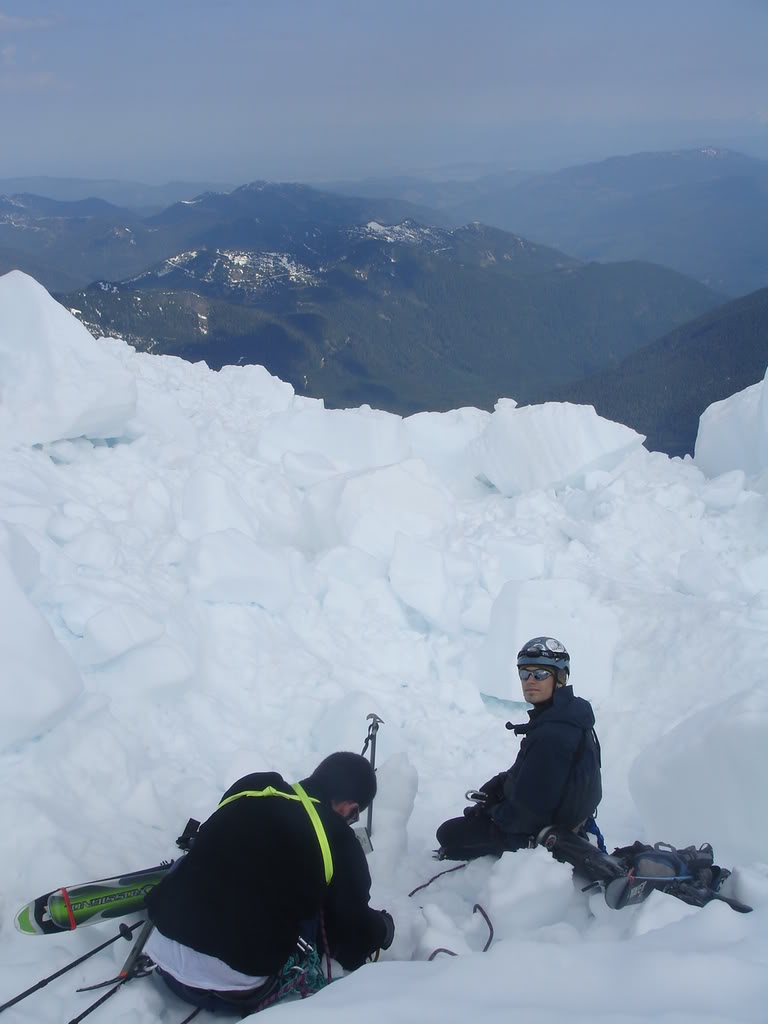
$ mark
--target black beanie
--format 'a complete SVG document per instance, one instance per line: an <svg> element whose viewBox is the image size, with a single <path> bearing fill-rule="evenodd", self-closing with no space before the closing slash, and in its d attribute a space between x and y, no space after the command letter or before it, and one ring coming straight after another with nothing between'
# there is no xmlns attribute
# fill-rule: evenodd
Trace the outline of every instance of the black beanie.
<svg viewBox="0 0 768 1024"><path fill-rule="evenodd" d="M334 753L325 758L302 783L309 794L327 802L348 800L356 802L362 811L368 806L376 795L377 786L375 773L369 761L360 754L345 751Z"/></svg>

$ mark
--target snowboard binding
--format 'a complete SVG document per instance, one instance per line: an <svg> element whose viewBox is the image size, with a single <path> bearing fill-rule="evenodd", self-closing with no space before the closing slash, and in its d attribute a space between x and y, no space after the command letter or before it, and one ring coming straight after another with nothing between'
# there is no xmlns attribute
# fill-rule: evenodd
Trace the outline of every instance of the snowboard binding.
<svg viewBox="0 0 768 1024"><path fill-rule="evenodd" d="M584 890L600 888L609 907L618 910L641 903L655 890L669 894L690 905L702 907L713 900L724 902L739 913L749 913L753 908L737 899L723 895L718 891L730 872L714 864L714 855L710 843L678 849L668 844L659 842L652 846L638 842L607 854L594 847L585 836L563 827L547 827L538 834L535 842L549 851L555 859L573 866L575 877L586 882Z"/></svg>

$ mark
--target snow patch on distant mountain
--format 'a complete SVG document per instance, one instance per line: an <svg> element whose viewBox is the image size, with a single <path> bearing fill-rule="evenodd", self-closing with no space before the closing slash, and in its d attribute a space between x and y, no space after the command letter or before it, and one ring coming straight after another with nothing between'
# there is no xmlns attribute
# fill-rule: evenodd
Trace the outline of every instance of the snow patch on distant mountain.
<svg viewBox="0 0 768 1024"><path fill-rule="evenodd" d="M411 244L422 244L441 240L451 234L440 230L415 224L410 221L406 220L399 224L386 226L374 221L369 222L365 225L356 226L349 229L349 237L364 237L375 238L381 241Z"/></svg>
<svg viewBox="0 0 768 1024"><path fill-rule="evenodd" d="M298 261L289 253L282 252L217 249L212 251L202 250L185 251L167 259L159 269L138 276L128 283L145 281L150 278L161 278L179 270L193 280L224 286L239 291L260 290L269 287L286 283L313 286L319 283L319 277L313 270Z"/></svg>

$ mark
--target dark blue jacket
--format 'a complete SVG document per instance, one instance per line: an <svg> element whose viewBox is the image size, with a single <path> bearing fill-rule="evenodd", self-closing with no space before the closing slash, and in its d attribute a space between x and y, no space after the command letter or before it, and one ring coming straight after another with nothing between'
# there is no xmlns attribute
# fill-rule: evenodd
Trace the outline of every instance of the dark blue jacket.
<svg viewBox="0 0 768 1024"><path fill-rule="evenodd" d="M510 769L490 782L489 814L494 822L510 841L511 846L527 845L527 837L534 836L547 825L576 826L593 814L602 797L599 745L593 730L595 719L589 702L573 694L572 686L555 689L552 703L542 710L535 708L529 712L530 722L514 728L523 738L516 760ZM525 837L526 842L516 842L514 836Z"/></svg>

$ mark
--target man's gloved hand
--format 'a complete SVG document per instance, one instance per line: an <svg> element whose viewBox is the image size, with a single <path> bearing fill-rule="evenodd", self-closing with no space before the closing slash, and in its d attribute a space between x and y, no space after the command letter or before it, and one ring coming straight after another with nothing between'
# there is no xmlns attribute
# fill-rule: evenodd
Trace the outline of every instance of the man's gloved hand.
<svg viewBox="0 0 768 1024"><path fill-rule="evenodd" d="M464 808L463 813L464 817L469 818L474 818L479 817L486 813L486 806L481 803L474 803Z"/></svg>
<svg viewBox="0 0 768 1024"><path fill-rule="evenodd" d="M488 781L481 787L481 791L487 795L487 804L498 803L504 799L504 786L509 772L505 771L498 774Z"/></svg>
<svg viewBox="0 0 768 1024"><path fill-rule="evenodd" d="M385 910L381 910L379 913L386 927L386 932L384 938L380 943L380 948L384 949L388 949L391 945L393 941L395 933L395 924L392 915Z"/></svg>

